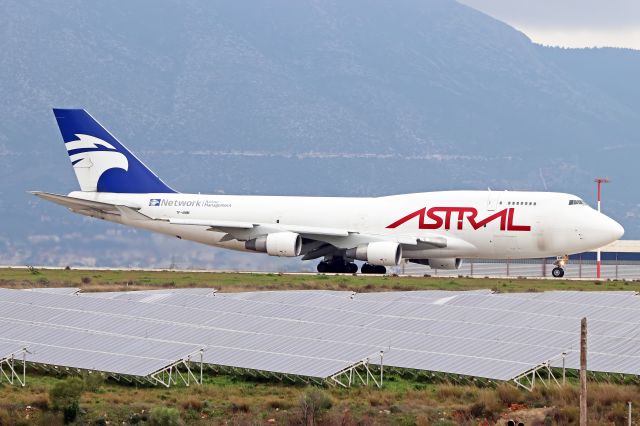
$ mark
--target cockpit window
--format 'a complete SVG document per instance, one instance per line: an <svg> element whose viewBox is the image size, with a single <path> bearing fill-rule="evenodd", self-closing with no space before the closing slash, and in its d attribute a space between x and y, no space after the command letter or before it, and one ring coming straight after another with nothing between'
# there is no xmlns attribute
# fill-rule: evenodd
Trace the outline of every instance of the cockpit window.
<svg viewBox="0 0 640 426"><path fill-rule="evenodd" d="M579 199L575 200L569 200L569 205L583 205L587 204L582 200Z"/></svg>

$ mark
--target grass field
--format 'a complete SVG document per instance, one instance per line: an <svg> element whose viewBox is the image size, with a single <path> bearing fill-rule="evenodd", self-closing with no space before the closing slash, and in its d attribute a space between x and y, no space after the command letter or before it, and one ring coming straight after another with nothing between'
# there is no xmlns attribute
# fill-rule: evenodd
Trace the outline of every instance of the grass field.
<svg viewBox="0 0 640 426"><path fill-rule="evenodd" d="M204 272L156 271L133 271L41 269L7 268L0 270L0 287L11 288L54 287L78 287L85 291L116 291L164 288L210 287L224 292L259 290L301 290L306 289L349 290L358 292L412 290L459 290L490 289L500 292L524 292L558 290L613 291L640 291L640 281L609 281L546 279L505 278L501 279L473 278L421 277L290 274L228 273Z"/></svg>
<svg viewBox="0 0 640 426"><path fill-rule="evenodd" d="M578 388L573 377L565 387L538 387L532 392L523 391L511 385L477 381L449 382L441 377L437 381L426 374L388 373L382 390L372 387L355 387L348 389L309 386L303 383L282 383L271 380L209 373L201 386L167 388L143 386L85 377L78 395L79 409L75 424L315 424L340 425L363 424L447 425L460 424L505 424L510 417L530 424L572 424L578 420ZM425 290L430 289L454 290L489 289L502 292L561 290L640 290L640 282L608 281L603 282L562 280L407 277L253 274L190 272L104 271L0 268L0 286L11 288L52 287L73 286L88 291L110 291L165 288L210 287L226 292L255 290L304 289L324 289L362 291ZM57 376L27 371L27 386L23 388L0 382L0 425L37 424L50 425L63 424L68 398L61 404L58 390L70 388L68 376ZM624 424L626 417L626 400L640 405L640 387L635 384L594 383L589 386L590 424Z"/></svg>

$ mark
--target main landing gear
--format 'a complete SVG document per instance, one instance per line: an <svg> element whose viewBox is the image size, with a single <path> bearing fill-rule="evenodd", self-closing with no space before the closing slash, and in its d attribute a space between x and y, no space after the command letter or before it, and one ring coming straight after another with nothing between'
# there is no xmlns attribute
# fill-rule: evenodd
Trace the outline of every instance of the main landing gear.
<svg viewBox="0 0 640 426"><path fill-rule="evenodd" d="M364 274L379 274L383 275L386 274L386 268L385 266L377 265L373 265L366 263L362 265L361 269L361 273Z"/></svg>
<svg viewBox="0 0 640 426"><path fill-rule="evenodd" d="M347 262L344 258L338 257L340 258L333 258L328 261L323 261L318 264L317 269L318 273L355 273L359 270L356 264L352 262Z"/></svg>
<svg viewBox="0 0 640 426"><path fill-rule="evenodd" d="M552 276L556 278L560 278L564 276L565 272L563 268L568 261L568 256L564 255L566 256L559 256L554 263L555 267L552 271Z"/></svg>
<svg viewBox="0 0 640 426"><path fill-rule="evenodd" d="M322 261L317 265L317 271L320 273L347 273L351 274L359 272L356 264L347 260L342 257L334 257L330 259ZM387 269L383 266L364 263L361 268L361 274L379 274L384 275Z"/></svg>

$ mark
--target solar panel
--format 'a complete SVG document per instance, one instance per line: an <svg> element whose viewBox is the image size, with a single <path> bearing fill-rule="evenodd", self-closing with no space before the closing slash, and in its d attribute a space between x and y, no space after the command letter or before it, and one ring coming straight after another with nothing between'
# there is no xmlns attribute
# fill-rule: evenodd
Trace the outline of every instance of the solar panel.
<svg viewBox="0 0 640 426"><path fill-rule="evenodd" d="M161 358L166 366L168 360L175 359L206 345L205 363L219 358L218 353L237 353L235 367L253 368L249 365L242 364L242 359L259 359L261 370L325 378L361 360L379 348L372 349L369 345L357 345L309 336L292 337L285 334L269 334L253 330L241 330L225 329L209 324L217 315L201 310L170 307L148 303L63 296L57 297L43 297L33 294L4 294L0 290L0 318L14 325L25 326L19 333L30 338L26 343L33 344L40 343L53 344L37 332L43 324L55 331L62 330L55 340L65 340L69 330L86 332L110 342L121 338L144 339L145 347L133 347L132 351L117 354L147 357L159 351L166 351L168 343L196 345L188 347L188 352L168 353ZM9 329L3 329L0 321L0 336L16 339ZM88 365L84 359L81 367L108 371L95 364ZM92 341L90 346L77 348L84 350L97 346L99 342ZM55 359L55 365L65 365L61 359ZM115 347L127 347L121 340ZM290 367L282 359L293 360ZM158 369L156 364L147 370ZM140 375L149 371L139 371Z"/></svg>
<svg viewBox="0 0 640 426"><path fill-rule="evenodd" d="M156 297L161 298L171 294L187 294L205 296L213 295L217 290L210 288L181 288L178 289L141 290L118 292L99 292L83 293L83 296L107 299L117 299L137 301L146 301L145 299L153 300Z"/></svg>
<svg viewBox="0 0 640 426"><path fill-rule="evenodd" d="M325 313L298 319L330 324L339 317L341 328L359 326L366 329L348 333L350 341L371 341L384 345L388 350L384 363L393 366L459 373L472 371L472 375L499 379L512 370L487 368L484 361L467 360L462 370L439 363L437 357L429 357L428 351L409 356L401 351L416 349L399 347L393 339L406 332L418 333L423 341L435 347L435 337L445 337L450 344L459 339L478 339L499 349L500 357L493 360L485 356L479 357L498 365L500 361L520 363L526 360L526 366L519 365L520 373L533 366L527 355L533 353L538 357L538 363L545 362L565 352L576 351L578 346L579 321L582 316L589 316L592 345L602 350L601 361L594 362L590 369L596 371L619 372L615 364L628 365L627 358L605 362L613 357L627 357L640 352L639 339L628 337L638 335L640 300L634 292L568 292L493 294L489 292L461 292L426 291L420 292L377 293L353 294L345 291L345 296L329 304L325 296L319 301L312 292L299 292L295 304L321 310ZM293 317L284 306L293 301L285 292L270 292L268 296L260 298L246 298L253 302L269 303L280 307L267 310L261 305L219 304L220 300L226 298L237 299L236 295L217 294L215 303L188 297L170 298L160 302L222 311L226 317L237 312L268 316L275 327L282 327L275 321ZM445 356L475 356L471 346L463 345L447 352ZM522 344L546 348L543 352L532 352L528 346L520 347L521 351L510 351ZM570 355L566 360L569 368L577 367ZM624 346L611 338L627 338ZM341 332L334 330L334 338L345 338ZM232 321L239 322L234 316Z"/></svg>
<svg viewBox="0 0 640 426"><path fill-rule="evenodd" d="M63 287L59 288L39 288L23 289L23 291L30 291L46 293L59 294L73 294L77 293L81 290L80 288L70 287Z"/></svg>
<svg viewBox="0 0 640 426"><path fill-rule="evenodd" d="M23 347L13 342L0 340L0 360L6 359L12 356L12 355L17 356L22 353Z"/></svg>
<svg viewBox="0 0 640 426"><path fill-rule="evenodd" d="M0 341L36 347L36 362L134 375L146 375L204 347L203 361L208 364L312 377L326 378L384 349L384 364L389 366L467 375L500 380L511 379L567 351L566 367L575 369L580 317L589 317L590 370L640 375L640 299L632 292L616 293L559 292L512 294L493 294L487 291L463 292L429 291L354 294L348 291L293 291L222 293L171 290L115 293L102 297L91 294L76 295L0 290Z"/></svg>

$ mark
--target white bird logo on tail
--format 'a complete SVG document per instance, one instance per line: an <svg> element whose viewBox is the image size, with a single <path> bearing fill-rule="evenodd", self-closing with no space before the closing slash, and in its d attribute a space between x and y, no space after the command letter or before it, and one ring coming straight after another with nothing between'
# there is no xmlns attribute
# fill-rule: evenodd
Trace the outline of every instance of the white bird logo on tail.
<svg viewBox="0 0 640 426"><path fill-rule="evenodd" d="M119 168L128 171L128 161L125 155L117 151L115 147L102 139L92 136L84 134L76 134L79 140L70 141L65 144L67 150L82 191L89 192L97 191L97 185L100 178L105 171L115 168ZM73 154L71 154L71 151L84 150Z"/></svg>

